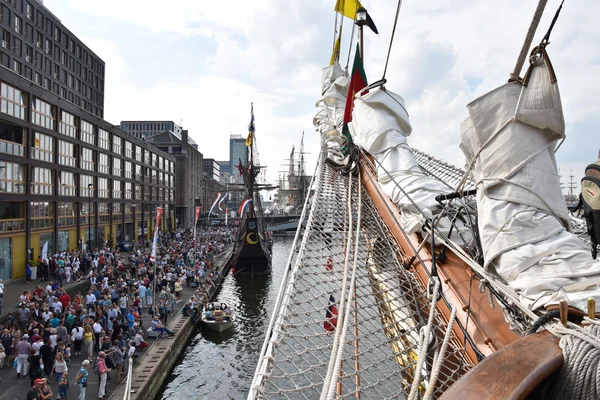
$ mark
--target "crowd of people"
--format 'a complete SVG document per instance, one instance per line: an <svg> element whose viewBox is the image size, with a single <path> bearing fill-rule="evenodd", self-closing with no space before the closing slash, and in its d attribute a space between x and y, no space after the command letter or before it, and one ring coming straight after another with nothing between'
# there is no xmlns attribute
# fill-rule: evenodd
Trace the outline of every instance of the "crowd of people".
<svg viewBox="0 0 600 400"><path fill-rule="evenodd" d="M19 379L29 377L32 388L27 398L54 398L48 382L54 381L58 385L57 398L66 399L69 386L75 383L79 388L79 398L84 400L90 366L99 377L98 398L104 398L107 380L111 379L119 383L125 378L125 359L136 356L136 350L147 347L147 328L158 332L160 336L174 334L167 328L169 315L173 314L176 304L183 301L183 287L194 287L195 291L183 308L184 313L195 318L219 277L219 271L213 270L213 257L224 251L232 239L233 229L226 227L209 227L198 230L195 240L192 232L182 231L161 234L155 263L150 262L151 249L147 247L135 248L130 254L120 254L118 250L106 247L87 253L75 251L59 253L38 261L38 280L32 290L26 290L16 299L5 299L18 304L17 311L2 316L0 324L0 367L13 367ZM89 281L89 289L85 292L70 293L62 286L73 281ZM85 356L74 382L68 382L73 356ZM152 316L151 327L144 327L142 317L145 312Z"/></svg>

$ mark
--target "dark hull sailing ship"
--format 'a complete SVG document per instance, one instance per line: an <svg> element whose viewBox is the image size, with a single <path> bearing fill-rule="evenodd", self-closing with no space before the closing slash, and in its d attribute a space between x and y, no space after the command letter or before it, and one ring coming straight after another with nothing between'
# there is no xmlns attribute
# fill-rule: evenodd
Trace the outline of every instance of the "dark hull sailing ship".
<svg viewBox="0 0 600 400"><path fill-rule="evenodd" d="M240 221L239 230L236 238L233 264L236 274L253 276L258 275L264 275L270 272L271 266L271 241L266 232L261 200L259 192L264 187L256 181L262 167L255 164L255 131L253 105L251 105L251 120L246 144L248 148L246 164L240 160L238 167L240 173L243 177L246 194L246 199L241 203L239 211Z"/></svg>
<svg viewBox="0 0 600 400"><path fill-rule="evenodd" d="M557 78L546 51L550 30L530 54L529 50L547 0L540 0L516 66L507 83L468 104L469 116L461 126L461 146L467 162L466 172L409 147L408 139L413 130L403 98L386 88L386 77L368 86L361 58L363 26L375 27L372 20L357 0L338 0L335 11L357 21L359 41L350 77L338 63L341 23L330 66L323 71L322 90L314 122L322 143L309 210L306 204L299 224L306 224L301 238L298 230L293 247L299 251L287 264L248 397L252 399L313 399L370 398L445 399L600 398L600 315L596 313L596 301L600 299L600 261L593 260L588 246L575 230L562 195L554 153L566 134ZM523 78L520 73L529 52L529 67Z"/></svg>

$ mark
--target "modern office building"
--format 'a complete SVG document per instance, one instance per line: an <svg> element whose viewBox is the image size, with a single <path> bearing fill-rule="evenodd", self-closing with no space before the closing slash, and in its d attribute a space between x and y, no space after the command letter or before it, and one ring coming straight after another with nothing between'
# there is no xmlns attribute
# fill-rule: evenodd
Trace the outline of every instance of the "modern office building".
<svg viewBox="0 0 600 400"><path fill-rule="evenodd" d="M203 164L203 155L198 149L197 145L189 136L187 130L181 130L181 134L174 131L170 130L158 133L145 139L145 143L173 156L175 160L175 210L176 226L185 229L193 227L195 215L195 206L201 206L204 210L203 197L203 181L204 177ZM146 121L148 124L152 121ZM121 126L127 126L122 123Z"/></svg>
<svg viewBox="0 0 600 400"><path fill-rule="evenodd" d="M1 65L49 92L100 118L104 116L104 94L105 62L91 50L64 26L39 0L7 0L0 3L0 29L2 36L2 46L0 50L0 61Z"/></svg>
<svg viewBox="0 0 600 400"><path fill-rule="evenodd" d="M13 47L1 56L8 57L9 68L0 66L0 279L9 280L24 277L26 258L37 260L45 247L48 255L72 249L94 248L108 241L114 244L122 240L150 239L156 217L156 207L163 207L162 229L174 226L174 194L175 158L127 134L99 117L102 113L102 97L99 102L85 101L93 107L74 104L68 96L58 95L46 85L29 78L27 74L12 67L22 56ZM75 71L79 62L78 49L87 54L87 76L95 70L89 62L91 56L98 71L91 74L103 77L104 64L37 2L13 1L2 3L1 29L10 33L11 44L16 37L25 47L31 42L25 33L29 24L40 29L42 44L48 36L46 27L59 28L61 40L52 42L63 49L63 34L68 40L64 43L74 43ZM22 22L16 22L25 9L27 14ZM44 61L50 54L44 52ZM56 54L52 46L52 58ZM32 62L33 71L38 71Z"/></svg>
<svg viewBox="0 0 600 400"><path fill-rule="evenodd" d="M218 182L220 181L220 166L218 162L213 159L208 158L204 158L203 163L203 170L204 176L210 179L212 179Z"/></svg>
<svg viewBox="0 0 600 400"><path fill-rule="evenodd" d="M139 139L144 139L155 135L161 133L169 131L177 135L181 135L183 128L172 121L121 121L120 126L122 130L131 134ZM187 139L194 145L196 145L195 141L191 138Z"/></svg>

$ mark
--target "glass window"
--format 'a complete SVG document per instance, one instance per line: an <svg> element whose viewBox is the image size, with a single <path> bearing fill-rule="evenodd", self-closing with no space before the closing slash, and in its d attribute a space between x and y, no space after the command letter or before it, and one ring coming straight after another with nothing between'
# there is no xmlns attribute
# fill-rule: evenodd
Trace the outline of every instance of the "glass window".
<svg viewBox="0 0 600 400"><path fill-rule="evenodd" d="M135 148L135 159L140 162L144 161L143 160L142 157L142 149L141 147L136 145Z"/></svg>
<svg viewBox="0 0 600 400"><path fill-rule="evenodd" d="M94 163L93 150L84 147L83 149L82 147L82 152L80 162L80 168L85 170L94 171Z"/></svg>
<svg viewBox="0 0 600 400"><path fill-rule="evenodd" d="M46 128L52 130L54 130L56 116L55 115L55 107L48 103L36 98L33 104L32 117L32 123Z"/></svg>
<svg viewBox="0 0 600 400"><path fill-rule="evenodd" d="M93 178L92 176L84 175L80 175L80 197L85 197L85 198L93 196L93 190L94 192L93 183ZM89 185L91 185L91 189L90 187Z"/></svg>
<svg viewBox="0 0 600 400"><path fill-rule="evenodd" d="M142 166L138 164L135 164L135 180L137 181L141 181L142 179Z"/></svg>
<svg viewBox="0 0 600 400"><path fill-rule="evenodd" d="M80 133L80 140L93 145L95 144L94 126L90 123L84 120L81 120Z"/></svg>
<svg viewBox="0 0 600 400"><path fill-rule="evenodd" d="M113 199L121 199L122 197L122 192L121 181L119 180L113 180Z"/></svg>
<svg viewBox="0 0 600 400"><path fill-rule="evenodd" d="M75 138L77 137L77 130L75 116L71 114L61 110L61 119L59 125L59 133Z"/></svg>
<svg viewBox="0 0 600 400"><path fill-rule="evenodd" d="M133 199L132 187L132 183L130 182L125 182L125 199Z"/></svg>
<svg viewBox="0 0 600 400"><path fill-rule="evenodd" d="M109 172L109 160L108 162L109 156L106 154L102 153L98 153L98 172L101 173L108 174Z"/></svg>
<svg viewBox="0 0 600 400"><path fill-rule="evenodd" d="M119 158L115 156L113 156L113 162L112 171L114 176L118 176L120 177L122 173L122 160Z"/></svg>
<svg viewBox="0 0 600 400"><path fill-rule="evenodd" d="M76 167L76 159L74 149L74 144L66 141L59 140L59 164L72 167Z"/></svg>
<svg viewBox="0 0 600 400"><path fill-rule="evenodd" d="M132 148L133 146L131 142L125 141L125 156L128 158L132 158Z"/></svg>
<svg viewBox="0 0 600 400"><path fill-rule="evenodd" d="M76 196L76 186L74 174L69 172L60 171L59 178L59 196L68 196L72 197Z"/></svg>
<svg viewBox="0 0 600 400"><path fill-rule="evenodd" d="M58 234L58 251L68 251L69 249L69 231L59 231ZM59 220L59 226L61 225L60 222L60 217Z"/></svg>
<svg viewBox="0 0 600 400"><path fill-rule="evenodd" d="M135 198L136 200L140 200L142 199L142 195L141 184L136 183L135 186Z"/></svg>
<svg viewBox="0 0 600 400"><path fill-rule="evenodd" d="M110 150L110 133L100 128L98 130L98 147L108 150Z"/></svg>
<svg viewBox="0 0 600 400"><path fill-rule="evenodd" d="M132 163L128 161L125 161L125 178L133 179L132 178L133 172L132 167Z"/></svg>
<svg viewBox="0 0 600 400"><path fill-rule="evenodd" d="M1 266L0 271L0 279L4 281L10 280L12 277L13 264L12 263L12 238L4 238L0 240L0 262ZM0 231L12 231L12 221L6 221L10 223L0 223Z"/></svg>
<svg viewBox="0 0 600 400"><path fill-rule="evenodd" d="M123 213L122 203L113 203L112 206L112 217L113 221L118 221L122 220L122 211Z"/></svg>
<svg viewBox="0 0 600 400"><path fill-rule="evenodd" d="M49 162L54 162L54 139L52 136L46 135L35 131L34 136L34 141L32 144L32 153L31 151L32 158L42 161Z"/></svg>
<svg viewBox="0 0 600 400"><path fill-rule="evenodd" d="M25 193L25 186L24 169L23 165L4 161L0 161L0 193Z"/></svg>
<svg viewBox="0 0 600 400"><path fill-rule="evenodd" d="M26 118L26 113L27 95L20 90L1 82L0 85L0 112L11 115L17 118L25 120Z"/></svg>
<svg viewBox="0 0 600 400"><path fill-rule="evenodd" d="M103 223L110 222L110 207L109 203L98 203L98 223Z"/></svg>
<svg viewBox="0 0 600 400"><path fill-rule="evenodd" d="M108 198L110 197L110 193L108 185L108 179L106 178L99 178L97 179L98 183L98 187L97 196L100 198Z"/></svg>
<svg viewBox="0 0 600 400"><path fill-rule="evenodd" d="M65 226L76 225L76 208L75 203L71 202L58 202L58 208L59 226Z"/></svg>
<svg viewBox="0 0 600 400"><path fill-rule="evenodd" d="M43 229L52 228L54 225L54 216L53 203L49 202L31 202L30 207L31 225L33 229Z"/></svg>
<svg viewBox="0 0 600 400"><path fill-rule="evenodd" d="M144 162L146 165L150 165L151 161L150 152L149 150L144 150Z"/></svg>
<svg viewBox="0 0 600 400"><path fill-rule="evenodd" d="M119 137L115 135L113 135L113 152L120 155L121 153L122 155L122 138Z"/></svg>
<svg viewBox="0 0 600 400"><path fill-rule="evenodd" d="M54 186L53 175L51 170L46 168L34 167L33 172L33 177L31 185L32 194L49 195L54 195Z"/></svg>
<svg viewBox="0 0 600 400"><path fill-rule="evenodd" d="M5 153L14 155L24 157L25 153L25 147L24 145L27 134L27 130L19 126L0 121L0 153Z"/></svg>

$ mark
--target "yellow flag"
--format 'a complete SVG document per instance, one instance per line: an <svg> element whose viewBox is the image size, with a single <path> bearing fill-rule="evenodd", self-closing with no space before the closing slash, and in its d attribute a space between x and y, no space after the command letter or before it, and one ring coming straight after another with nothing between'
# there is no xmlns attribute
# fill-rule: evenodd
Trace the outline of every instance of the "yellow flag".
<svg viewBox="0 0 600 400"><path fill-rule="evenodd" d="M245 143L247 147L251 147L252 145L253 137L253 133L251 130L248 135Z"/></svg>
<svg viewBox="0 0 600 400"><path fill-rule="evenodd" d="M354 20L356 19L356 10L362 6L359 0L337 0L336 6L335 6L334 10L340 13L345 16Z"/></svg>
<svg viewBox="0 0 600 400"><path fill-rule="evenodd" d="M340 31L337 39L334 46L333 52L331 56L330 62L330 66L334 65L335 62L339 60L340 52L340 43L342 34L342 30L340 27Z"/></svg>

